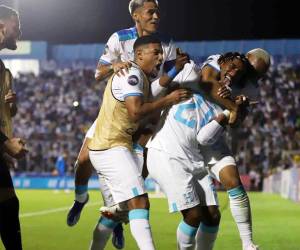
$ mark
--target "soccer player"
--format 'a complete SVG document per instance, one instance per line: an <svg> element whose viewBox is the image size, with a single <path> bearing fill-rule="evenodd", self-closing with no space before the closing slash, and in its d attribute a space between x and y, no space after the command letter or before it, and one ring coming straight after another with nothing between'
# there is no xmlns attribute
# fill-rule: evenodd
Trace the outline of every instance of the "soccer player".
<svg viewBox="0 0 300 250"><path fill-rule="evenodd" d="M170 74L176 74L176 69L173 68L176 57L176 50L171 40L157 33L160 17L159 13L158 2L154 0L131 0L129 4L129 11L135 23L134 27L113 33L106 44L104 52L99 61L95 76L97 80L102 80L114 73L123 73L124 70L129 68L133 59L133 44L138 37L151 34L156 34L162 39L163 57L163 63L159 75L162 75L163 71L167 72L171 70ZM78 159L75 165L75 202L68 215L67 222L69 226L73 226L78 222L82 208L88 200L87 186L88 180L92 173L92 167L88 155L87 145L94 132L95 122L88 132L81 149L79 153Z"/></svg>
<svg viewBox="0 0 300 250"><path fill-rule="evenodd" d="M228 191L231 212L237 225L244 250L256 250L259 248L253 243L252 234L252 224L250 202L246 192L241 181L236 163L231 152L225 142L224 138L222 138L215 143L211 145L201 147L201 151L208 166L210 176L222 183L223 187ZM246 56L253 68L250 75L238 83L230 84L233 94L243 94L253 100L257 99L259 92L259 90L257 82L267 71L270 65L270 55L265 51L259 48L249 51ZM220 63L220 55L216 55L214 56L210 56L207 61L203 63L201 74L202 80L209 81L217 80L221 70ZM197 235L198 249L203 249L203 246L210 245L212 250L214 240L216 239L217 231L218 226L215 229L205 230L210 227L204 223L199 229ZM208 218L213 218L214 226L220 218L220 214L216 207L210 207L208 210ZM206 224L212 223L208 220ZM210 144L209 139L207 144Z"/></svg>
<svg viewBox="0 0 300 250"><path fill-rule="evenodd" d="M194 249L195 245L195 236L202 218L202 206L218 206L217 199L211 178L207 174L205 167L204 159L199 152L199 144L205 144L208 137L216 138L221 135L224 130L223 126L227 124L229 120L229 110L223 111L219 106L212 102L202 93L195 92L192 97L186 101L173 106L163 112L160 122L151 140L147 145L148 149L147 164L149 173L158 183L167 196L169 205L169 211L174 212L181 211L183 218L177 229L177 239L178 249ZM248 63L245 57L237 53L229 53L222 56L220 80L224 81L227 75L231 75L231 81L238 81L247 71ZM175 77L174 82L178 83L183 86L188 83L190 87L196 90L201 91L199 84L199 76L193 63L185 64L184 69ZM204 128L210 125L208 130ZM196 85L194 88L190 84Z"/></svg>
<svg viewBox="0 0 300 250"><path fill-rule="evenodd" d="M114 73L118 73L122 74L124 70L128 70L133 59L133 44L138 37L151 34L157 34L163 42L162 41L163 55L163 63L159 73L159 77L165 72L169 72L169 74L175 76L176 74L176 70L173 66L176 58L176 50L174 45L170 39L158 33L158 29L160 18L158 3L156 0L131 0L129 3L129 11L135 23L134 27L127 29L121 30L112 34L107 43L104 51L99 61L95 76L97 80L102 80ZM84 206L88 201L88 181L92 173L93 169L89 159L87 146L94 133L95 127L95 121L87 133L75 164L75 201L68 214L67 219L67 224L70 226L74 226L79 220L81 212ZM116 247L120 248L124 245L121 226L115 228L112 241ZM117 233L120 237L115 237ZM181 59L187 60L182 57Z"/></svg>
<svg viewBox="0 0 300 250"><path fill-rule="evenodd" d="M89 156L91 161L99 176L105 179L106 185L109 189L115 204L121 203L125 203L129 211L129 221L132 234L140 249L154 249L149 222L149 204L148 197L144 188L144 181L142 177L142 170L137 163L133 149L133 143L132 136L138 128L140 121L155 111L165 108L175 103L185 100L190 96L189 91L182 89L178 89L163 97L151 102L150 101L152 89L155 85L149 83L149 79L157 76L163 61L163 50L160 41L156 36L151 35L149 36L143 36L137 39L134 44L134 60L128 73L119 76L115 74L110 78L106 87L104 94L103 102L96 123L95 131L89 146ZM97 240L92 242L91 249L103 249L113 229L116 225L115 221L102 216L97 227L100 236Z"/></svg>
<svg viewBox="0 0 300 250"><path fill-rule="evenodd" d="M12 118L16 113L16 94L12 91L11 86L12 79L11 74L8 69L6 69L2 61L0 59L0 150L0 230L0 234L4 247L8 250L22 250L21 233L19 219L19 202L14 189L12 179L9 170L9 166L11 162L7 154L11 157L18 159L23 157L27 152L24 141L19 138L13 138L12 133ZM6 48L14 51L17 47L16 42L21 34L20 29L19 16L16 11L3 5L0 5L0 50Z"/></svg>

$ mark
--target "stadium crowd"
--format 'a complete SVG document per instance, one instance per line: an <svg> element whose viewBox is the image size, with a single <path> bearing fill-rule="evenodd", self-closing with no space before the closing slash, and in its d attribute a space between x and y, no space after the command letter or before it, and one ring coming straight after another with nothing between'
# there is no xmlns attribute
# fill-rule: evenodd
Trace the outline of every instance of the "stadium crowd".
<svg viewBox="0 0 300 250"><path fill-rule="evenodd" d="M28 139L28 145L30 152L24 160L18 164L17 172L35 172L39 173L52 172L55 168L55 162L59 156L64 155L67 167L67 172L73 172L73 165L80 148L85 132L94 120L98 112L98 108L105 85L95 81L93 69L77 65L63 69L57 69L56 65L47 64L38 76L31 74L22 74L13 82L18 95L19 111L15 119L15 134ZM255 105L241 128L234 132L238 140L233 142L241 174L249 173L253 176L265 175L276 169L284 169L293 165L292 158L288 152L293 151L297 152L300 148L300 110L298 109L300 97L300 65L282 62L272 67L261 83L259 104Z"/></svg>

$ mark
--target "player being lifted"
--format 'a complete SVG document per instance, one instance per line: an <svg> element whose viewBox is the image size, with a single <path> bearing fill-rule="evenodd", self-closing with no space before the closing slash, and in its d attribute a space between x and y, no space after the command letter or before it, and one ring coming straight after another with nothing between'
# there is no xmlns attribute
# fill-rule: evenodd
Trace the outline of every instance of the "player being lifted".
<svg viewBox="0 0 300 250"><path fill-rule="evenodd" d="M213 144L206 146L202 146L201 151L208 166L210 176L222 183L223 187L228 191L231 213L237 225L244 250L256 250L259 248L253 243L252 230L252 223L250 202L246 192L240 179L239 172L235 160L231 151L225 142L225 139L221 137L216 143L211 143L215 140L208 140L206 144ZM234 95L241 94L253 100L257 100L259 94L259 90L257 82L267 71L270 65L270 56L265 50L257 48L250 51L245 55L252 66L252 70L247 75L247 77L238 82L233 82L228 79ZM207 220L198 230L197 238L199 249L202 249L203 245L207 245L211 240L211 249L216 238L218 226L220 219L220 214L217 208L212 206L207 209L208 215L206 216ZM201 76L203 81L217 81L222 71L220 64L221 55L215 55L209 57L202 67ZM208 225L216 225L215 229L206 230Z"/></svg>
<svg viewBox="0 0 300 250"><path fill-rule="evenodd" d="M95 76L97 80L102 80L110 76L114 73L123 73L124 70L128 70L131 65L131 60L133 60L133 44L138 37L151 34L157 34L162 41L163 55L163 62L159 74L160 77L164 72L169 72L170 75L174 77L178 68L173 68L176 57L176 51L172 41L168 38L157 33L160 20L160 16L158 4L157 0L131 0L129 3L129 11L135 24L134 27L126 29L113 33L106 44L104 52L100 58ZM74 226L79 220L81 211L88 200L88 182L93 170L89 159L87 146L94 132L95 126L95 121L87 133L77 159L75 166L75 201L67 216L67 224L70 226ZM122 248L124 244L122 234L122 228L119 226L115 228L112 241L117 248ZM187 60L186 56L182 56L179 60Z"/></svg>
<svg viewBox="0 0 300 250"><path fill-rule="evenodd" d="M148 101L151 96L152 89L155 85L149 83L149 78L157 76L163 61L163 52L160 41L156 36L144 36L137 39L134 44L134 50L135 56L131 66L128 71L124 76L113 75L109 80L104 93L103 102L96 123L95 131L92 139L89 145L89 155L91 162L99 175L105 182L115 203L125 203L129 211L129 220L131 232L140 249L154 249L149 222L149 203L147 195L144 188L144 181L142 175L142 170L136 160L135 154L132 150L133 146L132 136L137 129L141 120L155 111L165 108L188 98L190 94L186 89L178 89L163 97L151 102ZM101 216L97 228L98 237L92 243L91 249L104 249L107 241L113 229L116 225L116 221Z"/></svg>
<svg viewBox="0 0 300 250"><path fill-rule="evenodd" d="M210 178L207 174L203 157L199 151L199 144L205 144L209 137L217 138L224 130L223 126L227 124L230 113L227 109L223 114L221 108L207 99L201 90L199 83L200 78L192 62L185 65L184 69L175 77L174 82L184 85L188 84L195 92L191 98L186 101L173 106L164 112L156 131L151 140L147 145L148 149L147 164L150 175L156 180L166 194L168 199L170 213L171 212L181 211L183 218L177 229L177 239L178 249L195 249L195 237L201 220L206 215L203 211L203 206L218 206L215 190ZM221 73L218 80L225 81L226 76L230 75L232 81L238 81L247 72L248 62L245 57L237 53L229 53L224 55L220 64L222 68ZM200 249L208 249L204 247Z"/></svg>

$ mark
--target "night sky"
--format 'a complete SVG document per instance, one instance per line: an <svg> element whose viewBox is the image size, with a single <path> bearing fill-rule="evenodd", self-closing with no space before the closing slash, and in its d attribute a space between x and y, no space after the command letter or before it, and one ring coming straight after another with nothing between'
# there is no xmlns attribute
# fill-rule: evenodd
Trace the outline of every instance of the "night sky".
<svg viewBox="0 0 300 250"><path fill-rule="evenodd" d="M299 18L300 14L296 5L297 1L261 0L172 0L160 0L161 16L161 31L168 34L178 41L256 39L285 38L300 38ZM44 40L53 43L100 43L106 42L108 38L113 32L133 25L128 9L128 0L19 0L19 8L22 24L23 40ZM0 2L11 6L14 0L0 0Z"/></svg>

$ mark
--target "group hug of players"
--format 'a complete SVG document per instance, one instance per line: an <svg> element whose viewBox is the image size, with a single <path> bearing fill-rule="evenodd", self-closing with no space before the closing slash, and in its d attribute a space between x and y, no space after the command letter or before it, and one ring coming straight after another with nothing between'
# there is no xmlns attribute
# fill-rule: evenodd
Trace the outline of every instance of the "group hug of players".
<svg viewBox="0 0 300 250"><path fill-rule="evenodd" d="M177 228L177 249L212 249L217 236L221 216L218 207L217 196L212 179L218 180L228 192L231 211L239 231L243 250L258 249L252 239L252 225L250 205L248 197L241 182L235 160L223 136L226 126L239 127L249 111L249 104L257 99L259 91L257 82L268 70L270 63L270 57L267 52L261 49L253 49L245 55L235 52L210 56L199 69L186 53L177 49L169 38L157 32L160 19L158 2L153 0L130 0L129 11L135 23L134 27L116 32L109 38L99 62L95 75L97 80L106 79L107 83L98 117L87 133L76 164L75 173L75 201L68 214L67 222L70 227L78 222L83 207L88 201L87 183L94 167L99 176L100 187L105 205L101 210L102 214L94 230L90 250L104 249L111 234L114 246L119 249L124 248L122 222L129 222L131 233L140 249L155 249L149 222L149 201L144 185L144 178L149 174L158 184L167 196L170 212L180 211L183 217Z"/></svg>
<svg viewBox="0 0 300 250"><path fill-rule="evenodd" d="M87 184L94 168L99 176L101 190L105 206L101 209L102 213L93 233L90 250L104 249L111 234L113 245L119 249L126 248L123 233L122 223L129 223L131 232L139 248L145 250L155 249L155 241L164 239L153 239L149 222L149 201L144 184L144 179L149 175L155 180L167 196L170 212L181 211L182 219L177 228L177 249L213 249L217 235L221 216L218 207L217 195L212 179L218 180L228 192L231 211L239 231L243 250L259 249L252 240L252 223L249 199L241 182L235 160L224 138L224 132L228 126L234 127L242 126L242 122L249 111L249 105L256 100L259 92L257 82L266 72L270 64L270 57L267 52L261 49L253 49L244 55L236 52L210 56L199 69L187 54L176 48L169 38L158 33L160 17L157 0L130 0L129 11L135 23L134 27L116 32L110 37L100 58L95 77L100 81L106 80L106 87L98 116L87 133L75 165L75 201L67 216L67 224L72 227L78 222L83 208L89 199Z"/></svg>

